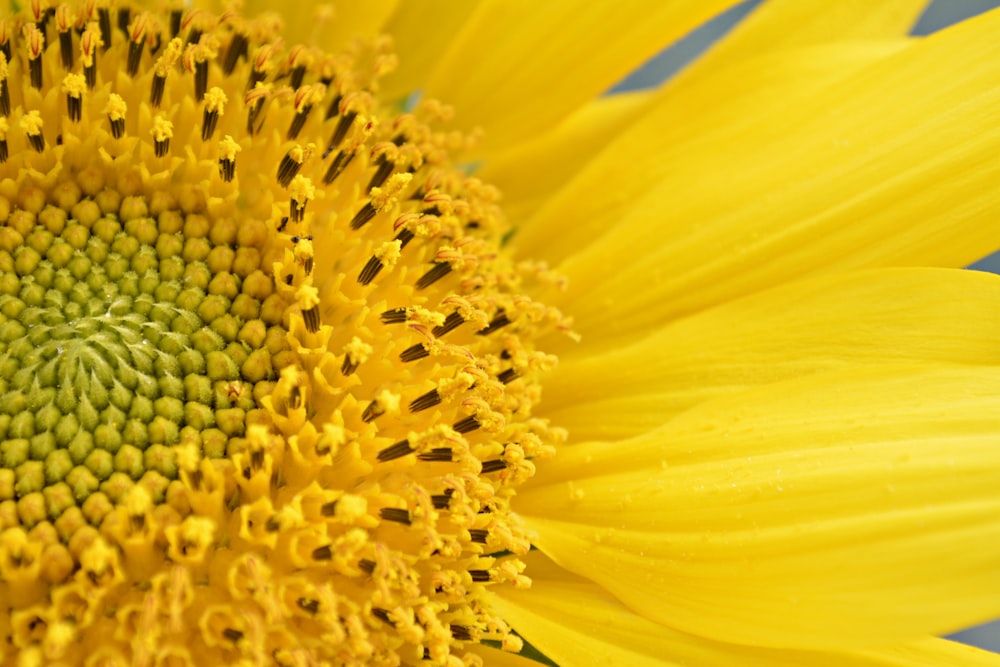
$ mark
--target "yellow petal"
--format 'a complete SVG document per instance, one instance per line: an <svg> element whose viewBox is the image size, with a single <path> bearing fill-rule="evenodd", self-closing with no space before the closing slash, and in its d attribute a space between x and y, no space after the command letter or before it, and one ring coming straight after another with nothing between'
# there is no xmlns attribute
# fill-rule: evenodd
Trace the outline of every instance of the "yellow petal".
<svg viewBox="0 0 1000 667"><path fill-rule="evenodd" d="M246 0L243 4L247 15L254 15L264 12L280 12L285 28L283 36L289 43L320 44L327 49L348 44L356 37L371 38L378 34L398 4L400 0L369 0L365 2L351 2L347 1L319 3L311 2L294 5L294 9L277 8L273 0Z"/></svg>
<svg viewBox="0 0 1000 667"><path fill-rule="evenodd" d="M664 665L738 665L742 667L784 666L837 667L939 667L945 665L1000 666L1000 656L939 639L924 639L897 646L860 652L828 653L756 648L707 640L664 627L634 613L594 583L566 572L535 551L525 559L533 581L531 589L497 588L497 604L507 621L561 667L580 665L604 665L626 667L658 667Z"/></svg>
<svg viewBox="0 0 1000 667"><path fill-rule="evenodd" d="M1000 524L1000 368L955 367L923 368L882 367L821 374L727 396L696 406L656 431L633 440L570 446L539 470L538 480L516 496L515 508L537 533L535 544L565 568L597 582L642 616L689 633L722 641L786 648L847 648L904 641L917 636L955 631L1000 615L1000 552L995 547Z"/></svg>
<svg viewBox="0 0 1000 667"><path fill-rule="evenodd" d="M539 215L562 220L559 229L544 221L532 241L548 230L550 246L563 242L561 229L576 237L589 230L594 241L562 266L572 282L578 328L584 336L605 334L611 322L637 329L806 274L888 265L963 266L1000 246L993 222L1000 208L995 182L1000 175L1000 164L991 158L1000 148L1000 131L994 113L1000 101L1000 47L993 38L1000 26L1000 13L993 12L926 39L807 96L769 99L749 108L728 105L720 96L715 109L656 109L643 116L633 132L612 144ZM631 201L625 220L614 201ZM952 62L967 63L957 75Z"/></svg>
<svg viewBox="0 0 1000 667"><path fill-rule="evenodd" d="M908 361L1000 365L1000 277L991 274L949 269L880 269L796 282L720 306L673 323L635 343L588 354L564 354L557 369L546 380L542 415L569 429L575 439L615 439L633 436L654 429L675 415L704 400L760 385L849 366Z"/></svg>
<svg viewBox="0 0 1000 667"><path fill-rule="evenodd" d="M877 2L866 0L841 0L833 3L822 0L770 0L756 9L688 70L684 74L690 76L708 68L717 68L751 58L771 50L792 49L817 44L858 40L878 40L907 35L928 4L928 0L892 0Z"/></svg>
<svg viewBox="0 0 1000 667"><path fill-rule="evenodd" d="M538 661L479 644L468 647L468 652L480 656L483 660L484 667L541 667Z"/></svg>
<svg viewBox="0 0 1000 667"><path fill-rule="evenodd" d="M702 198L708 206L712 187L720 198L726 191L713 176L692 193L677 191L672 181L683 175L686 164L718 163L721 170L728 158L720 149L724 145L736 156L741 145L751 143L756 123L773 132L779 127L767 121L787 106L796 104L800 98L811 98L835 83L905 48L909 43L906 39L824 45L773 52L691 79L682 77L662 89L643 115L582 167L573 180L550 198L544 207L517 229L516 244L528 254L556 261L572 256L623 222L622 218L635 209L643 196L657 187L680 201ZM648 228L652 241L663 235L679 235L683 221L673 215Z"/></svg>
<svg viewBox="0 0 1000 667"><path fill-rule="evenodd" d="M424 87L428 77L477 8L477 3L466 0L422 0L418 2L404 2L399 4L395 13L386 24L385 31L393 37L395 51L399 57L399 66L381 82L381 91L389 97L407 95Z"/></svg>
<svg viewBox="0 0 1000 667"><path fill-rule="evenodd" d="M640 0L589 3L531 2L524 0L496 0L479 4L429 78L424 92L453 104L458 111L455 122L462 128L482 127L487 131L484 148L510 145L553 126L579 106L598 95L661 48L735 2L735 0L679 0L667 3L651 3Z"/></svg>
<svg viewBox="0 0 1000 667"><path fill-rule="evenodd" d="M544 205L545 201L577 172L586 161L626 128L647 109L655 94L650 91L640 91L601 97L581 107L555 129L529 142L516 146L497 157L490 157L478 175L486 181L500 188L503 193L504 213L512 220L524 220Z"/></svg>

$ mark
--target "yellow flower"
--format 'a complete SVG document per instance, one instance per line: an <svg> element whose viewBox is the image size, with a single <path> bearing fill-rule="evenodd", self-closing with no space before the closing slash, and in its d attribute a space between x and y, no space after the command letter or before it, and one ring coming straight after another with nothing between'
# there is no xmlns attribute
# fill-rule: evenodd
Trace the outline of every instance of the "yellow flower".
<svg viewBox="0 0 1000 667"><path fill-rule="evenodd" d="M1000 615L1000 449L1000 278L914 265L961 266L996 248L998 15L989 15L923 41L902 38L923 3L774 0L664 91L597 98L617 76L731 2L520 3L459 1L342 3L279 15L183 8L179 1L157 11L100 0L54 6L33 0L0 30L0 665L527 665L522 637L558 664L996 664L995 656L928 637ZM405 109L398 101L418 89L422 98Z"/></svg>

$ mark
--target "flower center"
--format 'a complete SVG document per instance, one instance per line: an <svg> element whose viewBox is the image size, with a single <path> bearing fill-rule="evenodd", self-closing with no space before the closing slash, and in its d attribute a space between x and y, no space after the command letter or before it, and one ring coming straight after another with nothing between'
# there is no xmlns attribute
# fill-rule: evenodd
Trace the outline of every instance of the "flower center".
<svg viewBox="0 0 1000 667"><path fill-rule="evenodd" d="M562 435L530 414L539 394L539 377L553 362L533 341L567 326L561 315L527 296L547 275L543 267L515 263L498 248L506 230L492 188L456 169L448 155L466 139L435 129L450 110L429 99L407 114L377 96L378 79L394 62L386 40L359 41L340 54L283 42L274 17L215 16L200 10L159 14L90 2L50 10L38 0L0 29L0 665L63 660L67 664L388 664L479 660L468 646L489 639L515 651L521 643L490 605L492 586L529 584L518 558L531 544L509 506L517 488Z"/></svg>

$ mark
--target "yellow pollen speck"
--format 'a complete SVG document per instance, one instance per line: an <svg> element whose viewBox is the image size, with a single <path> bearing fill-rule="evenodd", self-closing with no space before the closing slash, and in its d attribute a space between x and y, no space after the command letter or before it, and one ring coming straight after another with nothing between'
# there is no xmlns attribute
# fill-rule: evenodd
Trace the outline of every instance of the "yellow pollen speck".
<svg viewBox="0 0 1000 667"><path fill-rule="evenodd" d="M121 120L125 119L127 111L127 106L125 100L119 95L111 93L103 111L112 120Z"/></svg>
<svg viewBox="0 0 1000 667"><path fill-rule="evenodd" d="M33 60L38 58L41 54L44 47L44 35L32 22L23 26L22 31L25 41L25 47L28 57Z"/></svg>
<svg viewBox="0 0 1000 667"><path fill-rule="evenodd" d="M373 206L378 212L393 206L397 203L399 194L412 180L412 174L406 173L398 173L390 177L384 187L373 187L370 194Z"/></svg>
<svg viewBox="0 0 1000 667"><path fill-rule="evenodd" d="M231 135L226 135L223 139L219 141L219 155L220 159L233 161L235 160L236 154L242 150L241 146L235 141Z"/></svg>
<svg viewBox="0 0 1000 667"><path fill-rule="evenodd" d="M80 74L70 73L65 76L62 83L61 89L70 96L76 98L80 98L86 90L86 81L84 76Z"/></svg>
<svg viewBox="0 0 1000 667"><path fill-rule="evenodd" d="M173 38L168 43L162 54L157 60L155 66L155 71L158 76L165 77L171 69L173 69L181 55L183 48L183 43L181 39L177 38Z"/></svg>
<svg viewBox="0 0 1000 667"><path fill-rule="evenodd" d="M173 123L160 116L154 118L151 130L151 134L156 141L162 141L170 139L173 135Z"/></svg>
<svg viewBox="0 0 1000 667"><path fill-rule="evenodd" d="M22 116L19 122L20 129L30 136L36 136L41 134L44 124L40 112L36 110L32 110Z"/></svg>
<svg viewBox="0 0 1000 667"><path fill-rule="evenodd" d="M220 87L212 87L207 93L205 99L205 109L211 111L221 114L224 112L224 107L227 101L227 97Z"/></svg>

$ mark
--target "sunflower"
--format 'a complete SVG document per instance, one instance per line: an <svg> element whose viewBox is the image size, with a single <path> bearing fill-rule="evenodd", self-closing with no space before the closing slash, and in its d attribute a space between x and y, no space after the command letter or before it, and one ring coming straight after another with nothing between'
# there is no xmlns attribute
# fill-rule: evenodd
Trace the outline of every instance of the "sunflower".
<svg viewBox="0 0 1000 667"><path fill-rule="evenodd" d="M33 0L0 25L0 665L265 665L800 664L819 665L998 664L997 656L931 637L1000 615L1000 448L1000 277L956 269L998 248L995 197L1000 14L986 15L920 41L903 37L924 4L772 0L664 90L603 98L600 92L652 53L733 2L656 3L380 2L298 7L281 15L249 1L243 10L94 1L53 5Z"/></svg>

